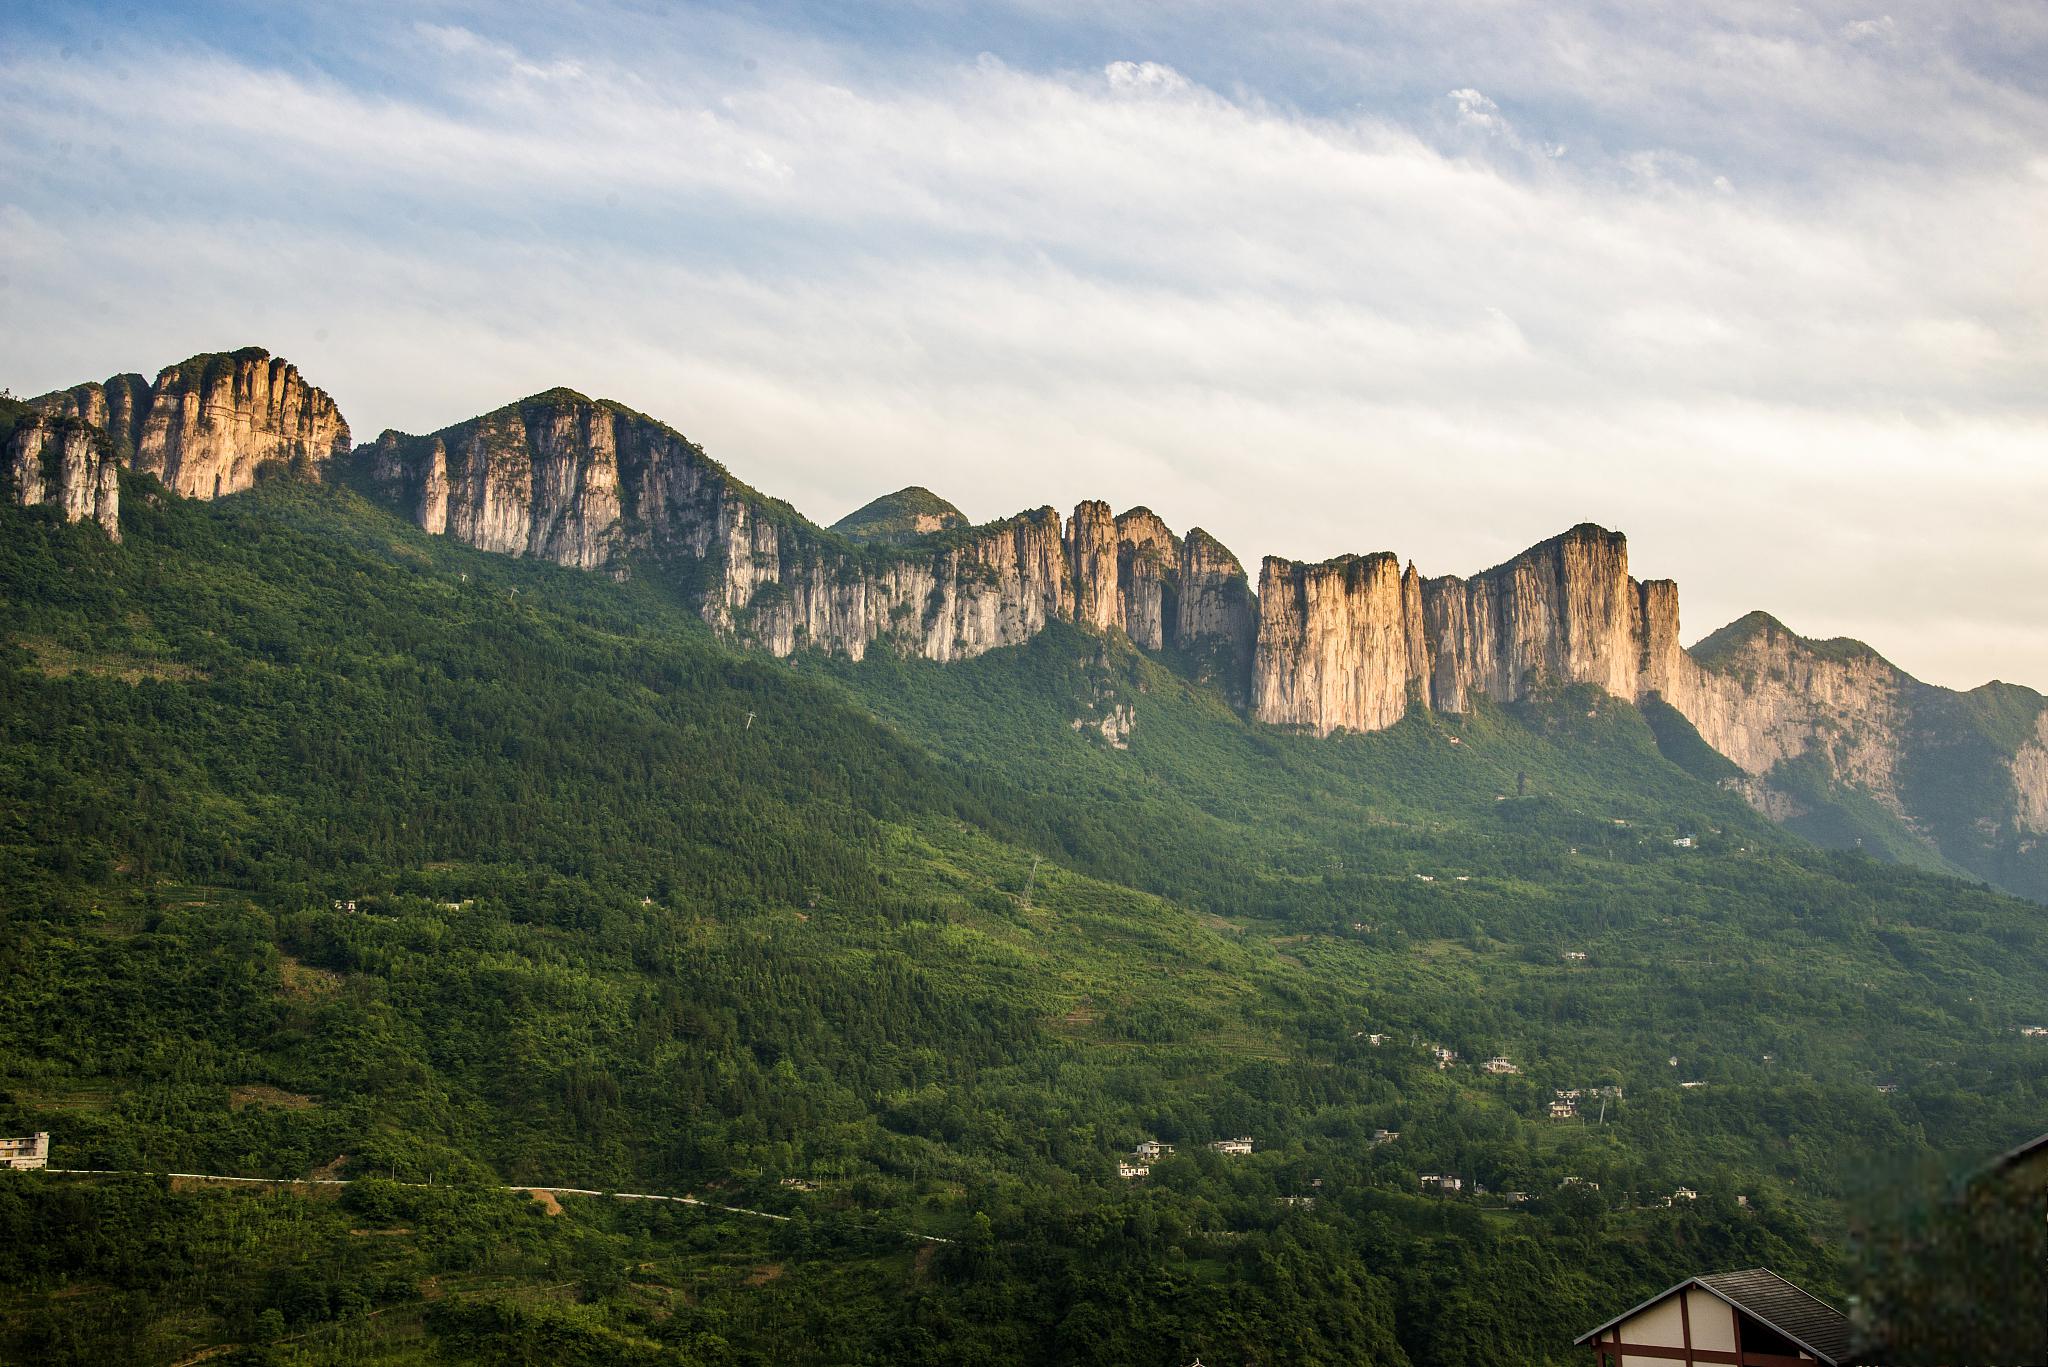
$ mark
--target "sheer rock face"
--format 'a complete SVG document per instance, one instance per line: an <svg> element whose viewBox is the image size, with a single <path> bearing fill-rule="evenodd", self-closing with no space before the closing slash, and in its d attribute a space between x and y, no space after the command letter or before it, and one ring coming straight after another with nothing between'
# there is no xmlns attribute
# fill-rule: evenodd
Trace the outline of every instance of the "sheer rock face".
<svg viewBox="0 0 2048 1367"><path fill-rule="evenodd" d="M50 506L60 510L68 522L89 520L100 526L113 541L120 541L118 464L111 442L104 430L79 417L36 414L17 424L4 449L11 498L22 506Z"/></svg>
<svg viewBox="0 0 2048 1367"><path fill-rule="evenodd" d="M1629 578L1625 537L1583 524L1469 580L1438 578L1425 584L1423 607L1430 662L1429 698L1436 710L1464 712L1476 693L1504 702L1523 698L1546 686L1586 682L1629 700L1640 696L1645 649L1642 588Z"/></svg>
<svg viewBox="0 0 2048 1367"><path fill-rule="evenodd" d="M1252 702L1254 713L1263 722L1306 727L1324 735L1338 729L1372 731L1391 726L1407 712L1412 688L1420 683L1425 650L1420 584L1411 567L1404 575L1396 556L1380 553L1304 565L1274 557L1263 560Z"/></svg>
<svg viewBox="0 0 2048 1367"><path fill-rule="evenodd" d="M1075 603L1073 620L1099 632L1123 625L1122 596L1119 580L1118 527L1108 504L1089 500L1077 505L1067 527L1067 545L1074 572Z"/></svg>
<svg viewBox="0 0 2048 1367"><path fill-rule="evenodd" d="M1257 631L1258 605L1242 565L1229 550L1199 527L1190 531L1184 542L1173 642L1196 663L1198 675L1223 684L1228 695L1240 705L1247 704Z"/></svg>
<svg viewBox="0 0 2048 1367"><path fill-rule="evenodd" d="M1150 509L1139 507L1118 516L1115 522L1117 545L1117 578L1121 607L1118 624L1137 646L1158 652L1178 636L1176 616L1181 589L1183 549L1180 539Z"/></svg>
<svg viewBox="0 0 2048 1367"><path fill-rule="evenodd" d="M2016 793L2015 821L2021 830L2037 835L2048 835L2048 709L2044 709L2037 719L2032 737L2018 748L2010 765Z"/></svg>
<svg viewBox="0 0 2048 1367"><path fill-rule="evenodd" d="M254 483L259 465L272 461L309 470L316 478L324 462L349 450L349 429L330 396L305 383L294 366L256 347L200 356L162 370L153 385L144 386L140 375L125 375L41 396L30 403L46 413L78 417L106 431L119 458L134 469L155 475L171 490L187 497L211 498L242 491Z"/></svg>
<svg viewBox="0 0 2048 1367"><path fill-rule="evenodd" d="M421 528L482 548L622 576L639 556L684 568L704 617L725 634L782 656L811 647L860 658L873 647L945 662L1024 642L1059 620L1169 653L1259 720L1325 733L1385 729L1417 706L1450 715L1576 683L1636 701L1662 698L1744 774L1729 782L1768 815L1797 822L1832 800L1828 787L1865 795L1942 856L2033 897L2048 893L2048 699L2005 684L1962 695L1920 684L1855 642L1808 642L1759 613L1682 649L1676 585L1631 579L1624 537L1580 526L1473 577L1425 578L1387 553L1309 565L1269 558L1256 597L1238 559L1199 528L1180 538L1151 511L1083 502L1065 522L1048 507L977 528L926 489L899 490L849 518L850 534L827 531L742 483L676 431L631 410L557 389L422 438L388 432L354 456L360 470ZM208 499L248 488L268 462L314 477L349 449L349 429L331 399L285 362L255 348L193 358L148 380L130 373L38 397L0 451L0 476L14 502L56 508L119 539L119 466L152 473L178 494ZM1113 743L1128 737L1131 715L1105 712L1086 721Z"/></svg>
<svg viewBox="0 0 2048 1367"><path fill-rule="evenodd" d="M715 625L783 657L807 645L862 659L871 645L886 638L904 653L940 662L964 659L1030 639L1052 621L1073 615L1073 590L1059 516L1047 507L976 531L945 549L870 560L818 542L815 527L771 520L737 499L721 508L717 545L725 560L718 591L704 603L704 615Z"/></svg>
<svg viewBox="0 0 2048 1367"><path fill-rule="evenodd" d="M1676 591L1668 582L1640 585L1629 577L1624 537L1583 525L1468 580L1449 577L1426 580L1388 554L1342 558L1309 567L1271 558L1264 565L1252 708L1258 719L1316 730L1379 730L1399 720L1413 703L1451 714L1468 711L1478 696L1514 702L1549 687L1588 683L1633 701L1685 669L1677 638Z"/></svg>

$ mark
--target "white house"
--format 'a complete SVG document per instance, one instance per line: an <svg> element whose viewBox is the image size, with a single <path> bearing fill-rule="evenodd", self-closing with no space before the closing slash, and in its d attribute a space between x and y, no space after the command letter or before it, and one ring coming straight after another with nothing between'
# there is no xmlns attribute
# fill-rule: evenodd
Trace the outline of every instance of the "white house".
<svg viewBox="0 0 2048 1367"><path fill-rule="evenodd" d="M0 1138L0 1169L17 1170L43 1169L47 1166L50 1136L47 1132L38 1132L28 1137Z"/></svg>
<svg viewBox="0 0 2048 1367"><path fill-rule="evenodd" d="M1495 1075L1518 1074L1520 1069L1503 1055L1487 1059L1481 1066L1484 1072Z"/></svg>
<svg viewBox="0 0 2048 1367"><path fill-rule="evenodd" d="M1250 1137L1238 1137L1236 1138L1212 1141L1209 1146L1214 1151L1224 1154L1247 1155L1253 1153L1254 1140Z"/></svg>
<svg viewBox="0 0 2048 1367"><path fill-rule="evenodd" d="M1593 1349L1597 1367L1641 1367L1674 1362L1726 1363L1744 1367L1793 1367L1803 1363L1834 1367L1852 1367L1848 1321L1841 1312L1764 1268L1695 1276L1580 1336L1575 1343Z"/></svg>
<svg viewBox="0 0 2048 1367"><path fill-rule="evenodd" d="M1426 1174L1419 1177L1419 1185L1452 1192L1461 1191L1463 1187L1462 1179L1453 1175Z"/></svg>
<svg viewBox="0 0 2048 1367"><path fill-rule="evenodd" d="M1149 1174L1149 1165L1119 1160L1118 1167L1118 1177L1125 1179L1132 1179L1143 1178Z"/></svg>
<svg viewBox="0 0 2048 1367"><path fill-rule="evenodd" d="M1132 1152L1136 1157L1148 1159L1156 1158L1174 1153L1174 1146L1154 1140L1147 1140L1139 1143Z"/></svg>

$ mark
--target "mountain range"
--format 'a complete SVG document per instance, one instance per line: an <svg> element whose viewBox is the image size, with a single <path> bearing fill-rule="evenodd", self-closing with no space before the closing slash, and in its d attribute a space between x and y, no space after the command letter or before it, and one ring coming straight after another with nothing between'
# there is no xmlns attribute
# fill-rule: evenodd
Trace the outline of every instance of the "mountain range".
<svg viewBox="0 0 2048 1367"><path fill-rule="evenodd" d="M422 529L481 549L619 576L648 571L672 576L705 620L731 640L779 657L814 650L858 661L873 651L951 663L1026 642L1056 621L1123 637L1177 665L1255 721L1321 735L1381 731L1415 710L1461 715L1480 697L1510 703L1584 683L1642 707L1670 757L1740 794L1758 811L1825 846L1858 848L2048 902L2048 698L2025 686L1996 682L1962 693L1918 681L1857 640L1808 640L1758 611L1683 647L1676 584L1633 579L1622 534L1582 524L1470 577L1427 576L1387 551L1308 563L1265 557L1255 587L1236 555L1199 527L1178 535L1153 511L1082 501L1065 520L1047 506L979 526L922 487L883 496L828 529L745 483L673 427L617 403L553 389L423 436L388 431L358 446L334 399L262 347L193 357L148 380L129 373L28 399L5 442L12 500L53 506L119 536L117 467L146 472L183 497L216 498L248 489L266 469L357 485ZM1136 709L1111 730L1144 724Z"/></svg>

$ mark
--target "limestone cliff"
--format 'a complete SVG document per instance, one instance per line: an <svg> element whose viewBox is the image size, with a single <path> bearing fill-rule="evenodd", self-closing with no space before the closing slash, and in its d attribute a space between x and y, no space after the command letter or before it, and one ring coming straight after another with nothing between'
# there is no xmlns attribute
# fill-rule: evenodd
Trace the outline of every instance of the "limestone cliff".
<svg viewBox="0 0 2048 1367"><path fill-rule="evenodd" d="M1630 700L1639 695L1646 643L1642 589L1629 577L1626 539L1586 523L1469 580L1437 578L1424 584L1423 611L1429 643L1431 703L1441 711L1463 711L1475 692L1504 701L1522 698L1543 687L1577 683L1591 684Z"/></svg>
<svg viewBox="0 0 2048 1367"><path fill-rule="evenodd" d="M386 432L359 457L371 482L423 528L484 549L623 574L636 554L688 563L705 619L734 636L782 656L808 646L858 657L884 638L905 653L941 662L1025 641L1052 620L1073 617L1073 583L1059 517L1048 508L980 528L957 529L898 544L865 545L818 527L786 505L750 489L674 429L615 403L555 389L425 437Z"/></svg>
<svg viewBox="0 0 2048 1367"><path fill-rule="evenodd" d="M1119 574L1118 525L1107 504L1093 500L1077 506L1068 524L1066 535L1067 553L1073 568L1075 603L1073 617L1079 624L1102 632L1123 625L1122 597Z"/></svg>
<svg viewBox="0 0 2048 1367"><path fill-rule="evenodd" d="M1252 708L1258 719L1317 731L1383 729L1418 704L1447 714L1468 711L1479 696L1509 703L1564 684L1590 684L1634 701L1684 669L1677 636L1675 588L1662 582L1643 586L1629 577L1625 537L1585 524L1467 580L1451 577L1425 580L1388 553L1344 557L1309 567L1269 557L1263 569Z"/></svg>
<svg viewBox="0 0 2048 1367"><path fill-rule="evenodd" d="M117 375L102 383L86 383L30 400L32 406L46 413L80 418L106 431L121 462L157 477L172 491L189 497L212 498L245 490L254 483L258 468L271 461L317 478L323 463L349 449L349 429L330 396L306 383L293 365L255 347L199 356L166 368L146 387L139 375Z"/></svg>
<svg viewBox="0 0 2048 1367"><path fill-rule="evenodd" d="M2048 708L2044 708L2030 737L2016 750L2010 766L2015 786L2015 821L2021 831L2035 836L2048 835Z"/></svg>
<svg viewBox="0 0 2048 1367"><path fill-rule="evenodd" d="M1253 715L1266 722L1306 727L1324 735L1338 729L1373 731L1391 726L1406 713L1421 681L1426 647L1419 581L1411 567L1404 575L1396 556L1383 553L1345 557L1307 566L1269 556L1263 561L1252 697Z"/></svg>
<svg viewBox="0 0 2048 1367"><path fill-rule="evenodd" d="M1227 548L1200 528L1191 529L1183 543L1176 605L1172 615L1175 645L1201 679L1220 684L1231 700L1241 706L1248 705L1257 629L1258 605L1241 564Z"/></svg>
<svg viewBox="0 0 2048 1367"><path fill-rule="evenodd" d="M68 522L93 521L114 541L120 541L118 463L111 441L103 429L76 416L54 416L34 413L16 425L3 449L10 498L22 506L49 506L58 509Z"/></svg>

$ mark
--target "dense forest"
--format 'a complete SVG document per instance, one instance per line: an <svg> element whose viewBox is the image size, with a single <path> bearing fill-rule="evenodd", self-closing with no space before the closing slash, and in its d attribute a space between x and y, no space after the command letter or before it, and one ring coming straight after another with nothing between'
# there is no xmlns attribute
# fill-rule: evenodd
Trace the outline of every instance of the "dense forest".
<svg viewBox="0 0 2048 1367"><path fill-rule="evenodd" d="M1457 719L1418 711L1386 733L1319 740L1245 722L1175 662L1065 627L964 665L746 656L711 635L662 566L617 582L430 539L346 491L279 479L219 503L185 502L124 474L122 545L34 510L0 509L0 1133L51 1132L54 1166L105 1175L0 1174L0 1362L277 1363L1237 1363L1517 1364L1580 1361L1572 1336L1690 1273L1764 1264L1839 1303L1854 1292L1907 1185L2048 1129L2048 1040L2048 938L2038 908L1959 881L1806 844L1748 811L1683 720L1580 689ZM170 1174L354 1178L348 1186L223 1187ZM1144 1139L1175 1146L1135 1178L1117 1166ZM507 1184L573 1186L602 1194L537 1201ZM612 1199L618 1191L701 1196L714 1207Z"/></svg>

